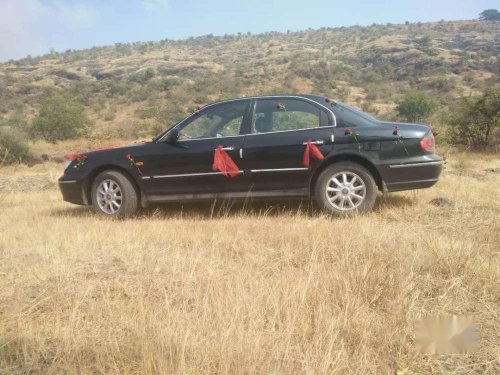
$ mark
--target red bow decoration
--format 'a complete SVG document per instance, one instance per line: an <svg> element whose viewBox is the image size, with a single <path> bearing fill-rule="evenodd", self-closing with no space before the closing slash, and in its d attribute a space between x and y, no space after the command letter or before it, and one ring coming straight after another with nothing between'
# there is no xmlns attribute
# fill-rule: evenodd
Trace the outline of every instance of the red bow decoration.
<svg viewBox="0 0 500 375"><path fill-rule="evenodd" d="M223 146L219 145L215 150L214 155L214 161L212 167L213 170L219 170L225 176L235 177L240 173L239 168L231 158L227 152L223 150Z"/></svg>
<svg viewBox="0 0 500 375"><path fill-rule="evenodd" d="M311 140L308 140L306 144L306 148L303 157L302 163L303 165L308 167L310 164L310 156L312 155L315 159L319 161L324 159L323 155L317 146L313 144Z"/></svg>

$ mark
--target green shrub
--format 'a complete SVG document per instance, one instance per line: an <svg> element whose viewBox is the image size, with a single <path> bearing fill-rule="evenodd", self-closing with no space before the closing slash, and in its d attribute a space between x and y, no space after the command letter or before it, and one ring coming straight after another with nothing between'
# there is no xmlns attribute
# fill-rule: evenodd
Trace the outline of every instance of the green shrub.
<svg viewBox="0 0 500 375"><path fill-rule="evenodd" d="M410 122L422 121L435 111L436 107L433 101L427 96L425 92L418 91L412 92L406 94L404 98L399 104L396 109L400 115Z"/></svg>
<svg viewBox="0 0 500 375"><path fill-rule="evenodd" d="M154 77L156 74L155 70L150 67L143 70L141 70L134 74L131 78L131 80L140 83L145 83Z"/></svg>
<svg viewBox="0 0 500 375"><path fill-rule="evenodd" d="M40 110L38 116L33 120L30 131L33 137L39 137L51 142L82 137L89 134L92 124L85 114L84 109L81 105L70 100L55 92L50 92L43 95L40 99Z"/></svg>
<svg viewBox="0 0 500 375"><path fill-rule="evenodd" d="M171 89L173 87L179 84L179 80L175 78L163 78L159 84L159 89L162 91L167 91Z"/></svg>
<svg viewBox="0 0 500 375"><path fill-rule="evenodd" d="M454 79L446 77L440 77L431 81L429 84L430 87L438 90L443 92L447 92L451 90L455 87L455 83Z"/></svg>
<svg viewBox="0 0 500 375"><path fill-rule="evenodd" d="M22 162L28 160L31 156L30 150L25 138L23 134L15 130L11 129L6 129L0 128L0 164L10 164L18 162Z"/></svg>
<svg viewBox="0 0 500 375"><path fill-rule="evenodd" d="M498 132L500 128L500 89L492 89L485 92L480 98L465 98L459 106L453 111L453 115L448 130L450 141L457 144L466 144L475 148L488 146L492 139L498 139Z"/></svg>

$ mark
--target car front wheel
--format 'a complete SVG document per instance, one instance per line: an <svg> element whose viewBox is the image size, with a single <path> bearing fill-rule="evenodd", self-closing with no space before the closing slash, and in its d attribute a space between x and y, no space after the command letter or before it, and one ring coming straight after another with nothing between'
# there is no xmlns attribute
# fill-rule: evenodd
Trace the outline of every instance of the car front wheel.
<svg viewBox="0 0 500 375"><path fill-rule="evenodd" d="M340 216L363 212L367 212L372 210L376 200L377 192L377 186L371 173L360 165L352 162L340 162L327 167L320 175L315 186L315 198L319 206L326 212Z"/></svg>
<svg viewBox="0 0 500 375"><path fill-rule="evenodd" d="M104 171L96 177L92 185L92 200L94 208L97 213L108 216L120 217L124 217L132 215L138 210L138 198L137 193L131 181L123 174L117 171Z"/></svg>

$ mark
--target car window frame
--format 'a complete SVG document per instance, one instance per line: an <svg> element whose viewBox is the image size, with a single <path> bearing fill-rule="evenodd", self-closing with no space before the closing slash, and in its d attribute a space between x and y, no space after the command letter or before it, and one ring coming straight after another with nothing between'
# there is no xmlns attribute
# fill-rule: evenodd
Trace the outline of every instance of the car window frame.
<svg viewBox="0 0 500 375"><path fill-rule="evenodd" d="M281 133L288 132L293 132L311 130L332 127L332 128L336 126L336 118L334 113L326 108L315 101L304 97L298 96L264 96L262 97L258 97L252 98L251 111L249 118L249 123L247 123L246 134L244 135L251 136L256 136L261 135ZM252 130L253 123L253 119L255 115L258 101L263 101L266 100L296 100L305 102L317 108L318 108L320 114L319 118L320 122L319 126L299 129L280 130L262 133L253 133ZM330 112L334 117L330 116L328 112Z"/></svg>
<svg viewBox="0 0 500 375"><path fill-rule="evenodd" d="M257 100L268 99L293 99L302 100L318 107L323 112L326 114L326 120L327 124L323 126L322 124L318 127L305 129L278 131L279 132L299 131L324 128L333 128L337 127L337 119L333 110L315 100L312 99L305 96L295 95L270 95L266 96L259 96L240 98L214 103L204 107L198 111L187 116L152 140L156 143L165 142L169 133L191 119L199 113L214 106L239 101L249 101L246 116L243 121L240 131L240 135L236 136L219 138L203 138L206 139L218 139L231 138L243 136L248 136L268 134L273 134L272 132L251 134L252 121L256 103Z"/></svg>
<svg viewBox="0 0 500 375"><path fill-rule="evenodd" d="M246 129L246 123L249 119L252 101L248 98L242 98L238 99L230 100L227 101L214 103L206 106L199 110L186 117L179 122L164 133L156 142L163 142L167 137L169 132L175 129L179 130L183 127L189 125L189 124L210 111L213 110L219 106L240 102L246 102L246 108L245 108L242 122L240 126L239 133L238 135L218 137L208 137L188 139L179 139L179 142L187 142L201 140L219 139L220 140L224 139L235 138L243 136L244 129Z"/></svg>

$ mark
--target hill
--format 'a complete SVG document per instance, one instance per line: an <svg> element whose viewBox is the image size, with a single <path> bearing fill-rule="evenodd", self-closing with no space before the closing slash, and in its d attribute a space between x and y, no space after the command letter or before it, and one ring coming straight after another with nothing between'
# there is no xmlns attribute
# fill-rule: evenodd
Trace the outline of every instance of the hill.
<svg viewBox="0 0 500 375"><path fill-rule="evenodd" d="M266 93L293 92L324 94L349 103L381 117L392 119L396 117L395 105L405 92L415 89L427 91L441 106L431 121L437 126L446 115L447 107L460 97L479 94L487 87L499 86L500 23L480 21L437 22L437 23L359 26L282 33L272 32L256 35L205 36L178 41L169 40L126 44L57 53L0 64L0 125L23 126L37 113L38 96L47 88L55 88L84 105L87 113L96 123L96 135L103 137L135 138L158 132L191 110L194 105L222 98Z"/></svg>

